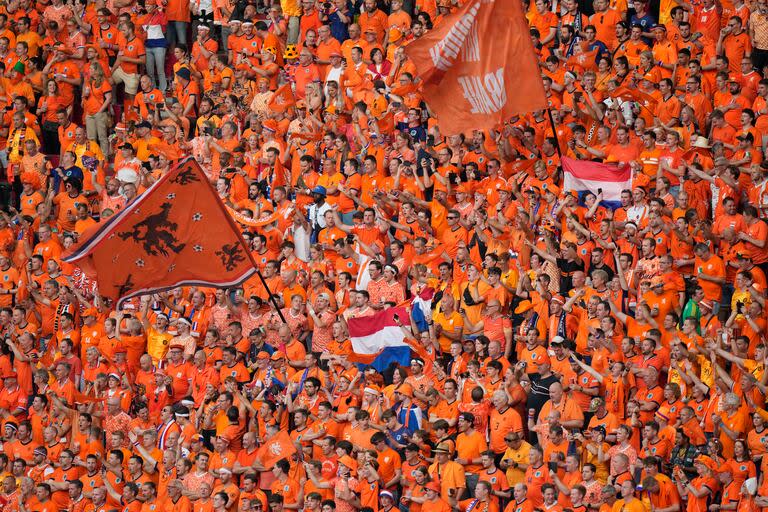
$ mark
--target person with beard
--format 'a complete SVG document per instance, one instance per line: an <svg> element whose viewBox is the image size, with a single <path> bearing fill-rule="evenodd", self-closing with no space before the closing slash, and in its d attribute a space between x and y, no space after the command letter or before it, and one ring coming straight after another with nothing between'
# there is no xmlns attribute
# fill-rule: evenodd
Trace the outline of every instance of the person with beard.
<svg viewBox="0 0 768 512"><path fill-rule="evenodd" d="M318 185L313 188L311 192L313 198L313 202L308 209L311 231L311 242L316 244L318 235L322 229L326 228L325 212L331 211L331 207L326 201L327 192L325 187Z"/></svg>

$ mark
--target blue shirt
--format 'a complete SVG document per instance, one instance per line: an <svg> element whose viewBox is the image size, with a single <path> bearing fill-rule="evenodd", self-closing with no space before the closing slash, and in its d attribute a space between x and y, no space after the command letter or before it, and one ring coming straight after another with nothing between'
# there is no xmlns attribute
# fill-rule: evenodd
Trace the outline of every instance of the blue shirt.
<svg viewBox="0 0 768 512"><path fill-rule="evenodd" d="M419 125L414 127L409 127L408 123L402 122L397 124L397 129L402 132L410 134L413 139L418 141L425 142L427 138L427 130L423 125Z"/></svg>
<svg viewBox="0 0 768 512"><path fill-rule="evenodd" d="M409 441L409 435L407 430L402 426L395 431L390 430L388 431L391 436L395 442L401 445L406 445ZM387 443L390 447L396 450L400 450L399 446L395 446L393 442L388 437Z"/></svg>
<svg viewBox="0 0 768 512"><path fill-rule="evenodd" d="M65 178L74 178L79 180L82 185L84 179L84 175L83 170L76 166L74 166L67 169L60 167L56 169L62 169L62 173ZM54 190L59 190L62 182L62 178L60 177L58 171L57 173L55 169L51 171L51 176L54 178L53 187Z"/></svg>
<svg viewBox="0 0 768 512"><path fill-rule="evenodd" d="M411 405L408 409L398 406L397 413L398 422L403 425L405 432L410 436L417 430L421 429L422 417L422 411L417 405Z"/></svg>
<svg viewBox="0 0 768 512"><path fill-rule="evenodd" d="M334 12L328 15L328 24L330 28L331 35L341 43L348 39L349 39L348 25L341 21L338 10L334 10ZM345 16L352 19L352 7L349 2L347 2L344 11Z"/></svg>
<svg viewBox="0 0 768 512"><path fill-rule="evenodd" d="M656 20L651 14L647 14L643 17L639 17L634 13L630 19L630 30L633 25L639 25L643 28L643 32L650 32L652 26L656 25ZM643 40L651 47L653 43L653 39L647 37L643 37Z"/></svg>

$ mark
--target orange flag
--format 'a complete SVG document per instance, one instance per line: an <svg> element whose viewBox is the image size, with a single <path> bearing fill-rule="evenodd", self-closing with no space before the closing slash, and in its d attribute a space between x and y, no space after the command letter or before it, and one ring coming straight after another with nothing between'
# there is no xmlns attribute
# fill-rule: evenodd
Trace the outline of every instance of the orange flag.
<svg viewBox="0 0 768 512"><path fill-rule="evenodd" d="M378 129L381 134L386 135L391 134L394 130L395 125L394 118L394 114L391 110L383 114L380 118L376 120Z"/></svg>
<svg viewBox="0 0 768 512"><path fill-rule="evenodd" d="M80 404L85 404L105 401L105 397L95 397L81 393L80 391L75 390L74 398L74 402Z"/></svg>
<svg viewBox="0 0 768 512"><path fill-rule="evenodd" d="M49 368L53 365L54 361L54 356L56 352L57 348L57 344L55 339L51 338L48 342L48 344L45 351L38 361L44 368Z"/></svg>
<svg viewBox="0 0 768 512"><path fill-rule="evenodd" d="M654 105L659 102L652 96L638 89L631 89L624 86L620 86L610 93L610 96L624 99L625 100L633 100L643 104Z"/></svg>
<svg viewBox="0 0 768 512"><path fill-rule="evenodd" d="M290 83L286 83L275 91L275 92L268 103L268 107L275 112L283 112L295 105L296 101L292 91L291 85Z"/></svg>
<svg viewBox="0 0 768 512"><path fill-rule="evenodd" d="M92 227L83 234L81 243L69 250L63 259L78 266L97 283L99 293L106 298L123 301L135 296L152 293L180 286L199 286L232 287L244 282L257 271L238 227L196 161L189 157L180 162L125 209L105 222Z"/></svg>
<svg viewBox="0 0 768 512"><path fill-rule="evenodd" d="M432 30L405 47L405 52L414 63L424 84L424 97L439 119L442 134L454 134L489 129L511 116L547 108L547 101L527 22L523 12L520 0L469 0L455 12L448 16Z"/></svg>
<svg viewBox="0 0 768 512"><path fill-rule="evenodd" d="M583 52L577 55L574 55L568 58L565 65L570 69L574 69L579 73L590 70L597 70L596 57L599 49L594 49L594 50Z"/></svg>
<svg viewBox="0 0 768 512"><path fill-rule="evenodd" d="M266 469L271 469L278 460L285 458L290 459L291 456L297 452L296 448L287 432L283 431L279 431L275 436L268 440L258 449L256 457Z"/></svg>

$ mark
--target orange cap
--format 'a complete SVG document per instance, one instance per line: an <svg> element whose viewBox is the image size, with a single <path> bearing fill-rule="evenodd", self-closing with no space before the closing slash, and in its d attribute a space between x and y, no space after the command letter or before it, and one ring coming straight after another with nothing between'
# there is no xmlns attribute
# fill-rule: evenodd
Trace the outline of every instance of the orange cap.
<svg viewBox="0 0 768 512"><path fill-rule="evenodd" d="M23 172L21 176L21 183L27 183L31 184L35 188L39 188L40 184L39 178L37 174L32 172Z"/></svg>
<svg viewBox="0 0 768 512"><path fill-rule="evenodd" d="M408 383L403 383L397 388L396 388L395 392L404 395L404 396L413 397L413 390L412 386Z"/></svg>
<svg viewBox="0 0 768 512"><path fill-rule="evenodd" d="M356 472L358 467L357 463L350 455L345 455L338 460L338 464L343 465L350 469L351 472Z"/></svg>
<svg viewBox="0 0 768 512"><path fill-rule="evenodd" d="M86 309L82 312L81 317L91 316L96 317L98 316L98 312L96 308L91 307Z"/></svg>

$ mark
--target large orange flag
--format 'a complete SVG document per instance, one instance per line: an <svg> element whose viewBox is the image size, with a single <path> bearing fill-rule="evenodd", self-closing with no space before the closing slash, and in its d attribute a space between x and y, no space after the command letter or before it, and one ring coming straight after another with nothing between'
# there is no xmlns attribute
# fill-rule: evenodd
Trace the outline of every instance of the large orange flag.
<svg viewBox="0 0 768 512"><path fill-rule="evenodd" d="M275 112L284 112L289 108L295 105L296 102L292 90L290 83L286 83L275 91L268 103L268 107Z"/></svg>
<svg viewBox="0 0 768 512"><path fill-rule="evenodd" d="M474 130L492 129L496 125L514 115L547 108L547 101L529 31L519 0L469 0L459 10L448 16L434 29L405 47L406 54L412 59L424 84L424 97L431 109L436 113L443 133L452 134Z"/></svg>
<svg viewBox="0 0 768 512"><path fill-rule="evenodd" d="M235 286L250 278L257 270L236 223L229 214L197 162L189 156L177 165L126 208L103 224L99 224L84 233L81 242L64 255L64 261L78 265L88 276L96 281L100 295L113 300L126 300L132 297L177 287L195 285L225 287Z"/></svg>

